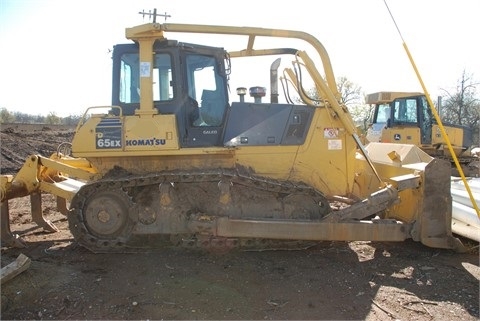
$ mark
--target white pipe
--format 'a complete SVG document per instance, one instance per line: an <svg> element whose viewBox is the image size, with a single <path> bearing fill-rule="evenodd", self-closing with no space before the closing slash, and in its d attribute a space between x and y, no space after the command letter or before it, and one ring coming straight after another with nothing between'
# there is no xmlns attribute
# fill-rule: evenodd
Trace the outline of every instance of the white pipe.
<svg viewBox="0 0 480 321"><path fill-rule="evenodd" d="M467 224L480 228L480 220L476 214L474 209L457 202L452 202L452 217L457 220L461 221Z"/></svg>
<svg viewBox="0 0 480 321"><path fill-rule="evenodd" d="M452 178L451 184L452 206L452 231L456 234L480 242L480 220L473 206L472 202L463 182ZM480 203L480 178L470 178L467 183L471 190L476 203Z"/></svg>
<svg viewBox="0 0 480 321"><path fill-rule="evenodd" d="M480 242L480 229L471 225L469 225L455 219L452 219L452 229L453 233L457 234L470 239Z"/></svg>
<svg viewBox="0 0 480 321"><path fill-rule="evenodd" d="M451 192L452 198L454 202L458 202L473 209L473 205L469 196L467 192L463 190L461 190L451 189ZM474 198L478 203L480 199L480 192L478 193L473 193L474 197Z"/></svg>
<svg viewBox="0 0 480 321"><path fill-rule="evenodd" d="M467 179L468 186L470 187L472 191L480 192L480 179L478 178L469 178L471 179ZM465 186L462 181L455 178L452 178L451 183L452 181L452 188L460 189L465 190Z"/></svg>

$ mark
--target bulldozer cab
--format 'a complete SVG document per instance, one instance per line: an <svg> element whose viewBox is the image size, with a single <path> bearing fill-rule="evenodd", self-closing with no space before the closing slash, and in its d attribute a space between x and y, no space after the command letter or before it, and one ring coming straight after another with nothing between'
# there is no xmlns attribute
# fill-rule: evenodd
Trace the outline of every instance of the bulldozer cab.
<svg viewBox="0 0 480 321"><path fill-rule="evenodd" d="M391 120L389 125L393 127L401 126L410 127L417 127L419 131L420 144L431 144L432 136L432 120L433 118L425 96L421 95L422 96L416 96L400 98L395 99L392 103Z"/></svg>
<svg viewBox="0 0 480 321"><path fill-rule="evenodd" d="M147 109L146 105L152 103L153 114L170 114L176 117L182 147L207 146L218 146L222 144L220 137L223 130L228 103L227 82L227 71L225 67L225 61L228 57L222 48L210 47L189 44L168 40L156 41L153 45L153 58L149 61L140 62L140 52L138 43L115 45L113 52L113 72L112 105L120 106L123 116L136 115ZM151 79L151 85L142 86L141 81L142 77ZM152 99L147 101L146 97L151 95ZM210 134L204 135L205 129Z"/></svg>

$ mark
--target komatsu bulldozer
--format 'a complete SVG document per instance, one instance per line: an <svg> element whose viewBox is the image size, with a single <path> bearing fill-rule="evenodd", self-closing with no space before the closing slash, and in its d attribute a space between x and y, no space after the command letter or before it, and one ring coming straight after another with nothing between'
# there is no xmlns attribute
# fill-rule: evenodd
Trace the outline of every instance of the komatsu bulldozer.
<svg viewBox="0 0 480 321"><path fill-rule="evenodd" d="M414 144L431 156L444 159L450 162L452 167L452 176L460 176L452 155L442 134L439 126L433 116L425 94L416 92L391 92L383 91L367 95L366 103L373 107L372 122L368 128L366 138L368 142L380 142L410 144ZM480 176L480 159L471 154L473 140L472 129L466 126L451 124L444 124L445 130L454 152L465 175L476 177Z"/></svg>
<svg viewBox="0 0 480 321"><path fill-rule="evenodd" d="M89 107L77 126L72 143L51 156L31 155L16 175L1 177L2 242L18 246L19 240L9 227L8 200L19 197L31 196L33 221L47 230L54 231L56 227L42 216L41 193L50 193L57 196L60 211L67 216L70 230L77 243L94 252L127 252L168 245L208 248L270 248L322 241L401 241L412 239L430 247L461 250L464 246L451 232L452 199L450 192L450 170L448 162L430 157L414 145L375 143L363 147L347 107L342 104L329 57L322 43L310 34L300 31L247 27L158 23L154 21L126 29L126 37L131 43L115 45L113 51L112 106ZM229 78L235 72L234 63L238 58L272 57L269 71L256 67L256 74L250 74L251 87L239 87L235 97L229 93ZM224 36L244 37L246 45L243 49L233 50L172 40L169 35L214 34L216 43ZM309 49L255 47L257 42L270 38L293 39ZM317 101L305 94L304 81L307 77L312 80L321 98ZM270 89L254 83L264 71L271 78ZM291 59L292 65L279 73L279 59ZM278 82L282 84L285 102L279 102ZM263 101L267 90L271 90L270 101ZM295 91L302 102L291 97Z"/></svg>

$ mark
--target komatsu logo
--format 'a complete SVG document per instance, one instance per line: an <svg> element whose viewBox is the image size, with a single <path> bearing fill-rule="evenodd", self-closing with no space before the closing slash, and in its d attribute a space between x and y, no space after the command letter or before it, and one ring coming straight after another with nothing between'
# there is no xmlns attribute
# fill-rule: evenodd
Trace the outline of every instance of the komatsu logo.
<svg viewBox="0 0 480 321"><path fill-rule="evenodd" d="M165 145L166 143L166 139L155 138L151 138L149 139L134 139L126 140L126 146L154 146Z"/></svg>

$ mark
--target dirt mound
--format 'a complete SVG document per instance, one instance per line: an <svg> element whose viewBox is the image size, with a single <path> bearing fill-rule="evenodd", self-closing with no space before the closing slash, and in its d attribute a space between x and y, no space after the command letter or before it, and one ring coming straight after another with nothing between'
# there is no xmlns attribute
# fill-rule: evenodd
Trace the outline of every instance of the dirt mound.
<svg viewBox="0 0 480 321"><path fill-rule="evenodd" d="M71 142L74 132L74 126L62 126L34 124L12 124L6 125L2 124L0 127L0 135L1 151L0 160L1 174L15 174L23 165L28 157L33 154L39 154L48 157L53 153L57 151L58 146L62 143L67 142Z"/></svg>

